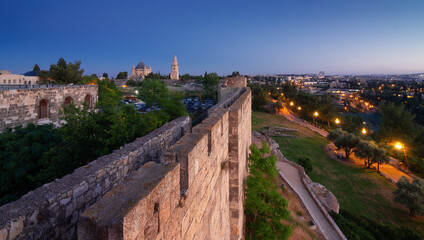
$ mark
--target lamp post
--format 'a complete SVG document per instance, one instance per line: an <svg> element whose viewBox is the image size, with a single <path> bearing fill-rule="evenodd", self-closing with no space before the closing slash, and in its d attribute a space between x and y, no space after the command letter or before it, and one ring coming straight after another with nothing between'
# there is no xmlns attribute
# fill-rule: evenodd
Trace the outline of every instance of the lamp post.
<svg viewBox="0 0 424 240"><path fill-rule="evenodd" d="M340 123L340 120L337 118L336 117L335 122L337 125L337 127Z"/></svg>
<svg viewBox="0 0 424 240"><path fill-rule="evenodd" d="M290 106L294 106L294 102L292 100L290 103Z"/></svg>
<svg viewBox="0 0 424 240"><path fill-rule="evenodd" d="M362 131L361 131L364 136L365 134L366 136L367 132L366 128L363 128Z"/></svg>
<svg viewBox="0 0 424 240"><path fill-rule="evenodd" d="M400 142L396 142L395 147L396 149L400 150L402 149L404 153L405 161L408 168L409 170L409 165L407 159L406 150L405 146L401 143Z"/></svg>
<svg viewBox="0 0 424 240"><path fill-rule="evenodd" d="M315 123L314 124L316 125L316 118L318 117L319 113L316 111L315 111L313 116L314 116L313 120Z"/></svg>

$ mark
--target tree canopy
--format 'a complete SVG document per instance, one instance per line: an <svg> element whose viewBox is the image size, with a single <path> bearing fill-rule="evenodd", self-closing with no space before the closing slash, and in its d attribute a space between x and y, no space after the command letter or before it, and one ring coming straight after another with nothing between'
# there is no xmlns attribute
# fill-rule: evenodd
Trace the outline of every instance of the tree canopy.
<svg viewBox="0 0 424 240"><path fill-rule="evenodd" d="M116 78L117 79L127 79L128 75L128 72L124 71L125 72L119 72Z"/></svg>
<svg viewBox="0 0 424 240"><path fill-rule="evenodd" d="M35 64L33 68L33 71L37 72L41 71L41 70L38 64Z"/></svg>
<svg viewBox="0 0 424 240"><path fill-rule="evenodd" d="M407 206L410 211L411 216L424 215L424 180L420 178L415 178L411 184L403 175L396 184L398 188L394 193L395 196L394 201L402 204Z"/></svg>
<svg viewBox="0 0 424 240"><path fill-rule="evenodd" d="M75 61L74 63L70 62L68 63L62 58L60 58L57 63L58 64L52 64L50 67L49 73L51 78L57 83L64 84L71 84L69 83L78 84L83 84L82 73L83 75L84 70L80 69L81 61Z"/></svg>

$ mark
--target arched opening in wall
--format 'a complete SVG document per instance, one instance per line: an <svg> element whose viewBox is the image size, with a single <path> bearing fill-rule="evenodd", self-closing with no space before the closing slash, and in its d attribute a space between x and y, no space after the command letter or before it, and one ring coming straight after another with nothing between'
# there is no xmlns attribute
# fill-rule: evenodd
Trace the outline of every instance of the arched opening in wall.
<svg viewBox="0 0 424 240"><path fill-rule="evenodd" d="M25 81L24 84L27 84L27 81Z"/></svg>
<svg viewBox="0 0 424 240"><path fill-rule="evenodd" d="M73 98L69 96L65 98L64 105L66 107L70 105L73 101Z"/></svg>
<svg viewBox="0 0 424 240"><path fill-rule="evenodd" d="M48 100L44 99L43 99L39 101L38 110L38 118L41 119L45 118L49 118L49 104Z"/></svg>
<svg viewBox="0 0 424 240"><path fill-rule="evenodd" d="M90 110L92 106L90 105L92 104L91 95L89 94L88 93L85 97L84 101L87 105Z"/></svg>
<svg viewBox="0 0 424 240"><path fill-rule="evenodd" d="M28 84L31 84L31 82L30 80Z"/></svg>
<svg viewBox="0 0 424 240"><path fill-rule="evenodd" d="M154 214L155 218L157 216L158 225L157 228L157 233L161 232L160 231L160 226L159 211L159 204L157 201L154 206Z"/></svg>

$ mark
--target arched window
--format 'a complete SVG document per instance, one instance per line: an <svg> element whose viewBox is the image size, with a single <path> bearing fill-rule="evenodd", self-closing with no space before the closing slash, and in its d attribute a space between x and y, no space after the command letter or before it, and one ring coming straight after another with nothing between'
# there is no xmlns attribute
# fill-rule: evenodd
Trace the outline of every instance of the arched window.
<svg viewBox="0 0 424 240"><path fill-rule="evenodd" d="M21 83L21 79L19 79L19 83Z"/></svg>
<svg viewBox="0 0 424 240"><path fill-rule="evenodd" d="M44 99L43 99L39 101L38 112L38 118L40 119L45 118L49 118L49 104L48 100Z"/></svg>
<svg viewBox="0 0 424 240"><path fill-rule="evenodd" d="M26 80L24 83L25 84L27 84Z"/></svg>
<svg viewBox="0 0 424 240"><path fill-rule="evenodd" d="M4 80L3 83L6 84L6 80Z"/></svg>
<svg viewBox="0 0 424 240"><path fill-rule="evenodd" d="M10 78L8 81L9 85L11 82Z"/></svg>
<svg viewBox="0 0 424 240"><path fill-rule="evenodd" d="M30 80L28 84L31 84L31 82Z"/></svg>
<svg viewBox="0 0 424 240"><path fill-rule="evenodd" d="M16 83L16 79L15 80L14 78L13 83Z"/></svg>
<svg viewBox="0 0 424 240"><path fill-rule="evenodd" d="M84 101L87 105L89 109L90 108L91 110L92 105L91 107L92 102L91 99L91 95L89 94L88 93L85 97Z"/></svg>
<svg viewBox="0 0 424 240"><path fill-rule="evenodd" d="M70 105L73 101L73 98L69 96L65 98L64 105L65 107Z"/></svg>

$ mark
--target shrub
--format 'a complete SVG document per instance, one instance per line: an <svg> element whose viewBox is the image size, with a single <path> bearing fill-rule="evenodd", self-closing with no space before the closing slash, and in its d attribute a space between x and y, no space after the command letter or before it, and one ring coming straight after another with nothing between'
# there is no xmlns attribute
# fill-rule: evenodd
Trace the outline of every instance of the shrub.
<svg viewBox="0 0 424 240"><path fill-rule="evenodd" d="M298 159L298 163L302 166L307 174L311 172L313 168L312 163L310 157L302 157Z"/></svg>

